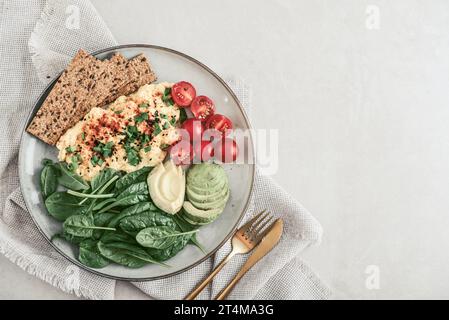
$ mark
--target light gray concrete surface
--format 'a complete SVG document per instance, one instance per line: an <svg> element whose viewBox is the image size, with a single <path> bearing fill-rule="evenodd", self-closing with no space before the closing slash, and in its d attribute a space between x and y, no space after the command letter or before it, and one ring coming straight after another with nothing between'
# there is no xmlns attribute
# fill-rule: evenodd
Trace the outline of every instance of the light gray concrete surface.
<svg viewBox="0 0 449 320"><path fill-rule="evenodd" d="M446 274L449 263L449 198L447 194L449 178L449 89L449 2L442 0L425 1L409 0L382 1L378 0L310 1L285 0L269 1L202 1L198 0L161 2L140 0L115 1L95 0L94 4L120 43L151 43L178 49L202 61L223 76L234 75L245 79L252 89L252 122L255 128L279 129L279 169L273 177L320 220L325 230L322 246L309 249L303 257L340 298L449 298L449 279ZM0 298L34 298L61 299L67 296L26 274L0 256ZM129 285L120 284L117 290L118 297L138 298L143 296ZM379 287L371 277L379 271Z"/></svg>

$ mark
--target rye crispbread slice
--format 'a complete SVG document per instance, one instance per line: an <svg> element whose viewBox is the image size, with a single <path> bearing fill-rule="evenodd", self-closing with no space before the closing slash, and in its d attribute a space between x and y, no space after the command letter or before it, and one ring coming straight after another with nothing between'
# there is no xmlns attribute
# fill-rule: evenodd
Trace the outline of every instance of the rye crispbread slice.
<svg viewBox="0 0 449 320"><path fill-rule="evenodd" d="M88 54L84 50L80 50L73 59L57 81L26 130L48 144L54 145L65 132L85 116L93 107L105 105L113 101L121 95L127 95L137 90L141 85L154 81L155 77L146 59L139 56L134 58L129 61L120 54L115 54L111 59L101 61Z"/></svg>

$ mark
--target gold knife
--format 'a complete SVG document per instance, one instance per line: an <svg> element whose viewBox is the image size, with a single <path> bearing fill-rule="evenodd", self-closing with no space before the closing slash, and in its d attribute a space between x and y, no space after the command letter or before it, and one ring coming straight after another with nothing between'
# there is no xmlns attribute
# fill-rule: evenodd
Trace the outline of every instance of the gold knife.
<svg viewBox="0 0 449 320"><path fill-rule="evenodd" d="M266 235L261 241L259 245L255 248L253 252L234 279L216 296L215 300L221 300L225 299L232 289L241 278L245 275L247 271L269 252L273 249L280 239L283 231L283 219L277 219L272 225L269 232Z"/></svg>

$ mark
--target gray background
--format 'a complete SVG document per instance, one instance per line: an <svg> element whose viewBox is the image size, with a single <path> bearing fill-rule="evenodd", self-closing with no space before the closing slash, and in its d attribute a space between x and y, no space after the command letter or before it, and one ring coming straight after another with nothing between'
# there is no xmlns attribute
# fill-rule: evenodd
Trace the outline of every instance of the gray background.
<svg viewBox="0 0 449 320"><path fill-rule="evenodd" d="M384 1L304 1L290 0L264 1L174 0L167 2L136 0L119 1L95 0L94 4L120 43L151 43L178 49L202 61L223 76L240 76L252 87L252 123L255 128L279 129L279 169L273 177L320 220L325 230L322 244L307 251L303 257L340 298L449 298L449 278L446 273L449 260L449 199L447 195L449 176L449 107L449 2L442 0L424 1L406 0ZM0 255L0 298L40 298L49 299L72 298L27 274ZM366 286L367 268L373 265L380 271L380 288L371 290ZM117 298L140 298L144 295L129 284L118 283ZM369 12L370 5L379 10L380 24L373 30Z"/></svg>

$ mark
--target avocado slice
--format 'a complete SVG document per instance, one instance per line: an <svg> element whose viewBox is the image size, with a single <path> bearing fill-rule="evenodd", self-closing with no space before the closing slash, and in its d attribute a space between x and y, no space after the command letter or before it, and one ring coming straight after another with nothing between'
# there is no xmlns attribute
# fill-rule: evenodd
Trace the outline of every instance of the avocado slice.
<svg viewBox="0 0 449 320"><path fill-rule="evenodd" d="M190 219L185 215L184 211L179 212L181 213L177 213L182 216L180 217L183 219L187 222L192 225L197 225L202 226L200 225L205 225L209 224L209 222L205 223L201 223L196 221L194 221Z"/></svg>
<svg viewBox="0 0 449 320"><path fill-rule="evenodd" d="M224 198L229 189L226 183L224 186L217 191L213 193L205 193L200 189L195 189L189 186L186 189L186 193L189 200L193 200L196 202L213 202L220 199Z"/></svg>
<svg viewBox="0 0 449 320"><path fill-rule="evenodd" d="M188 219L189 220L194 221L198 223L202 223L206 224L211 222L216 219L219 214L221 214L224 208L223 207L206 210L199 209L193 206L191 202L187 201L185 201L183 205L184 213L184 217Z"/></svg>
<svg viewBox="0 0 449 320"><path fill-rule="evenodd" d="M200 163L192 166L189 170L187 177L187 184L191 186L199 187L205 189L213 188L227 180L226 173L220 165L212 163Z"/></svg>
<svg viewBox="0 0 449 320"><path fill-rule="evenodd" d="M224 208L229 198L230 193L228 187L227 189L223 189L227 192L221 197L219 197L215 200L211 198L206 201L200 202L202 201L195 201L195 199L191 197L190 196L189 200L192 204L194 206L199 209L206 210L217 208Z"/></svg>

